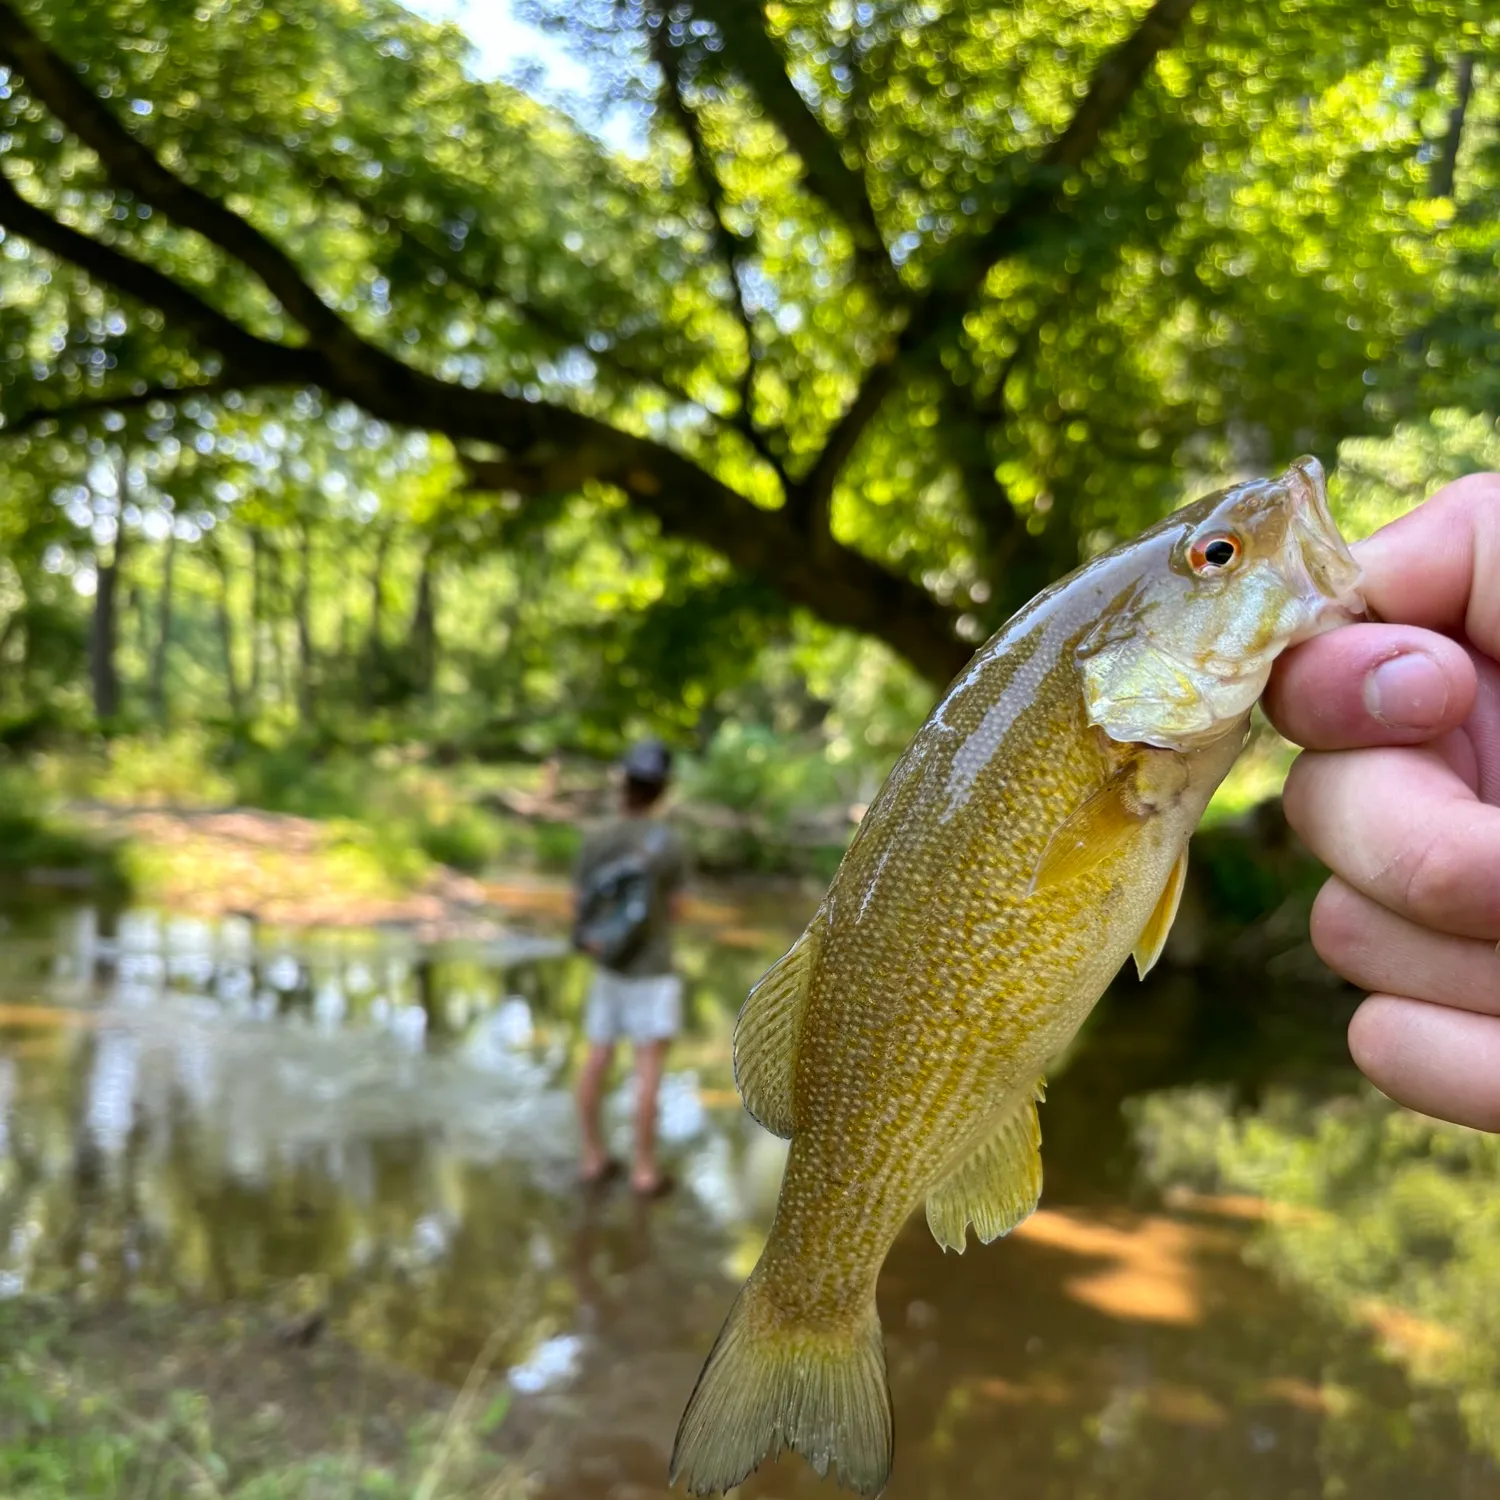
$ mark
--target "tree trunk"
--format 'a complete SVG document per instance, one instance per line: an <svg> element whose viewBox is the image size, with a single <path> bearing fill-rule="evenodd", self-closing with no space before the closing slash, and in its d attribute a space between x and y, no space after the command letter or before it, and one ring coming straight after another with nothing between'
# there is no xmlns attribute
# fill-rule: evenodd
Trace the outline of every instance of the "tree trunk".
<svg viewBox="0 0 1500 1500"><path fill-rule="evenodd" d="M310 526L304 522L300 527L299 569L295 600L295 617L298 653L298 712L304 726L312 723L314 705L314 681L316 666L311 627L311 561L312 543Z"/></svg>
<svg viewBox="0 0 1500 1500"><path fill-rule="evenodd" d="M163 559L161 583L158 599L158 616L156 638L150 673L150 697L153 715L159 726L166 727L168 714L166 674L173 618L173 605L176 541L175 523L167 536Z"/></svg>
<svg viewBox="0 0 1500 1500"><path fill-rule="evenodd" d="M1434 160L1430 182L1431 197L1454 197L1456 184L1456 169L1467 113L1474 91L1475 57L1466 53L1457 58L1454 68L1457 99L1449 114L1448 127L1438 154Z"/></svg>
<svg viewBox="0 0 1500 1500"><path fill-rule="evenodd" d="M379 530L369 580L370 607L368 631L363 655L365 665L361 695L366 708L373 707L379 696L380 680L384 676L383 667L384 579L394 527L388 523Z"/></svg>
<svg viewBox="0 0 1500 1500"><path fill-rule="evenodd" d="M259 528L251 525L249 532L251 555L251 568L249 610L249 633L250 649L249 674L245 697L250 714L254 713L260 697L262 674L262 638L263 543Z"/></svg>
<svg viewBox="0 0 1500 1500"><path fill-rule="evenodd" d="M21 640L20 659L20 669L16 676L24 678L25 668L26 643L22 626L26 613L24 584L21 589L22 602L7 618L3 629L0 629L0 664L2 664L14 640Z"/></svg>
<svg viewBox="0 0 1500 1500"><path fill-rule="evenodd" d="M273 694L278 707L290 708L295 701L292 687L285 636L292 591L287 579L285 555L280 546L267 537L262 536L262 597L263 629L269 648L267 667Z"/></svg>
<svg viewBox="0 0 1500 1500"><path fill-rule="evenodd" d="M946 453L959 472L968 509L978 530L978 555L986 592L975 591L973 614L976 622L967 635L972 645L998 627L1035 594L1077 564L1076 540L1065 528L1062 516L1053 516L1054 524L1039 536L1030 531L997 473L984 412L969 404L963 392L947 392L943 398L943 432Z"/></svg>
<svg viewBox="0 0 1500 1500"><path fill-rule="evenodd" d="M436 587L435 544L429 543L423 555L410 633L416 693L429 700L435 691L438 642L436 618Z"/></svg>
<svg viewBox="0 0 1500 1500"><path fill-rule="evenodd" d="M206 547L219 578L220 585L216 603L217 622L223 660L226 697L231 717L237 723L243 722L245 715L245 698L239 683L236 664L233 619L230 603L230 574L228 560L220 543L216 537L211 536Z"/></svg>
<svg viewBox="0 0 1500 1500"><path fill-rule="evenodd" d="M340 618L337 639L342 669L352 681L359 668L362 650L355 608L346 590L340 590Z"/></svg>
<svg viewBox="0 0 1500 1500"><path fill-rule="evenodd" d="M149 593L143 581L136 579L125 584L119 608L121 635L128 624L136 654L142 658L150 659L152 634Z"/></svg>
<svg viewBox="0 0 1500 1500"><path fill-rule="evenodd" d="M107 728L120 712L121 700L118 666L119 602L120 577L128 546L123 514L125 497L125 462L119 465L120 501L116 532L108 561L99 561L90 638L90 664L95 716L100 725Z"/></svg>

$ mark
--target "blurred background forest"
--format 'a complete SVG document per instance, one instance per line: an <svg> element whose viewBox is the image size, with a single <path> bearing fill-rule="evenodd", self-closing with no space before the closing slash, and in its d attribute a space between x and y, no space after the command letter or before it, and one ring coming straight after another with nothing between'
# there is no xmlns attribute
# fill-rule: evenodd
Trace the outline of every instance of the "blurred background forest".
<svg viewBox="0 0 1500 1500"><path fill-rule="evenodd" d="M686 799L728 809L711 861L828 867L793 848L835 848L945 681L979 641L1048 580L1196 493L1311 451L1330 466L1340 518L1358 535L1456 474L1500 462L1500 76L1488 66L1498 22L1486 4L1251 3L1208 16L1186 4L771 3L592 0L521 7L571 65L565 91L535 62L486 77L461 29L389 3L10 0L0 6L1 111L0 731L13 809L92 797L262 805L402 823L408 850L478 868L507 848L489 815L551 755L599 764L648 728L689 754Z"/></svg>
<svg viewBox="0 0 1500 1500"><path fill-rule="evenodd" d="M728 1028L746 989L800 928L885 772L973 647L1048 581L1198 493L1317 454L1346 534L1361 537L1458 475L1500 465L1500 10L1483 0L301 0L0 0L0 1492L26 1500L562 1497L631 1500L659 1494L671 1428L728 1298L762 1243L781 1160L733 1091ZM1035 1500L1483 1500L1500 1493L1497 1141L1396 1110L1352 1075L1341 1029L1356 1000L1310 952L1305 914L1321 874L1288 837L1275 797L1292 752L1264 727L1212 808L1165 963L1110 995L1049 1080L1044 1208L1002 1247L945 1262L921 1227L900 1239L881 1285L902 1443L891 1500L989 1492L1000 1472ZM568 1085L585 974L560 941L579 825L607 805L610 761L648 730L681 752L672 812L687 825L700 874L679 951L690 1015L664 1094L663 1132L684 1190L646 1219L577 1207ZM788 1466L745 1487L784 1500L823 1492Z"/></svg>

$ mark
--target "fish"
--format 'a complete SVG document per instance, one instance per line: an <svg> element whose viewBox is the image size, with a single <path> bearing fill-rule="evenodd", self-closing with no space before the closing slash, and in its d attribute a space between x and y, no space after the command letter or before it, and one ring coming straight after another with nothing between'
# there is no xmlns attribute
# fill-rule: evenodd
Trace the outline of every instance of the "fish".
<svg viewBox="0 0 1500 1500"><path fill-rule="evenodd" d="M1036 1208L1042 1188L1039 1111L1048 1063L1065 1048L1129 955L1144 978L1163 950L1184 886L1190 835L1248 739L1251 712L1282 650L1361 616L1360 571L1329 513L1322 465L1304 456L1279 476L1234 484L1187 505L1044 590L1000 628L949 686L878 792L805 932L748 993L732 1040L736 1083L749 1114L790 1143L774 1220L761 1256L733 1304L685 1408L670 1461L669 1482L700 1495L733 1488L766 1458L789 1448L851 1490L873 1497L886 1486L893 1460L893 1419L876 1298L877 1277L897 1233L920 1205L939 1245L962 1253L970 1228L982 1244L1009 1232Z"/></svg>

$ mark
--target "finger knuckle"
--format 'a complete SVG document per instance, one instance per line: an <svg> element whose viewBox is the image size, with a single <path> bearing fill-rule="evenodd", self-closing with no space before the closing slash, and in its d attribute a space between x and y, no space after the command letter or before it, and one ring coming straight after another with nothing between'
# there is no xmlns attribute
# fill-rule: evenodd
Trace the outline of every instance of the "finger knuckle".
<svg viewBox="0 0 1500 1500"><path fill-rule="evenodd" d="M1487 511L1500 506L1500 472L1483 471L1462 477L1451 484L1443 496L1448 506L1455 508L1472 508Z"/></svg>
<svg viewBox="0 0 1500 1500"><path fill-rule="evenodd" d="M1390 1085L1394 1071L1392 1033L1396 1018L1392 1003L1383 997L1372 997L1361 1004L1349 1022L1347 1040L1352 1059L1362 1072L1378 1085Z"/></svg>
<svg viewBox="0 0 1500 1500"><path fill-rule="evenodd" d="M1343 973L1354 966L1367 947L1369 934L1369 913L1366 905L1343 881L1333 878L1325 883L1314 902L1310 918L1310 933L1315 951L1334 971Z"/></svg>
<svg viewBox="0 0 1500 1500"><path fill-rule="evenodd" d="M1313 816L1318 801L1309 793L1311 780L1316 772L1318 756L1311 752L1303 752L1295 761L1289 771L1283 789L1283 810L1289 826L1310 847L1314 847L1315 835Z"/></svg>
<svg viewBox="0 0 1500 1500"><path fill-rule="evenodd" d="M1485 900L1484 882L1478 880L1468 861L1452 839L1441 832L1426 833L1407 857L1398 860L1397 884L1399 904L1420 920L1440 923L1459 914L1472 912L1477 904Z"/></svg>

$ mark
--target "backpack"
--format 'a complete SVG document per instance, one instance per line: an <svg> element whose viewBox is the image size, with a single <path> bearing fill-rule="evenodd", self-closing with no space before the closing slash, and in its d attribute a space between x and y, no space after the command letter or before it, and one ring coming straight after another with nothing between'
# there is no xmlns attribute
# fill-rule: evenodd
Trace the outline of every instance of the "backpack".
<svg viewBox="0 0 1500 1500"><path fill-rule="evenodd" d="M573 946L608 968L618 969L630 961L640 950L645 941L653 891L651 860L665 841L664 831L655 829L647 848L632 850L600 866L581 884L572 936Z"/></svg>

